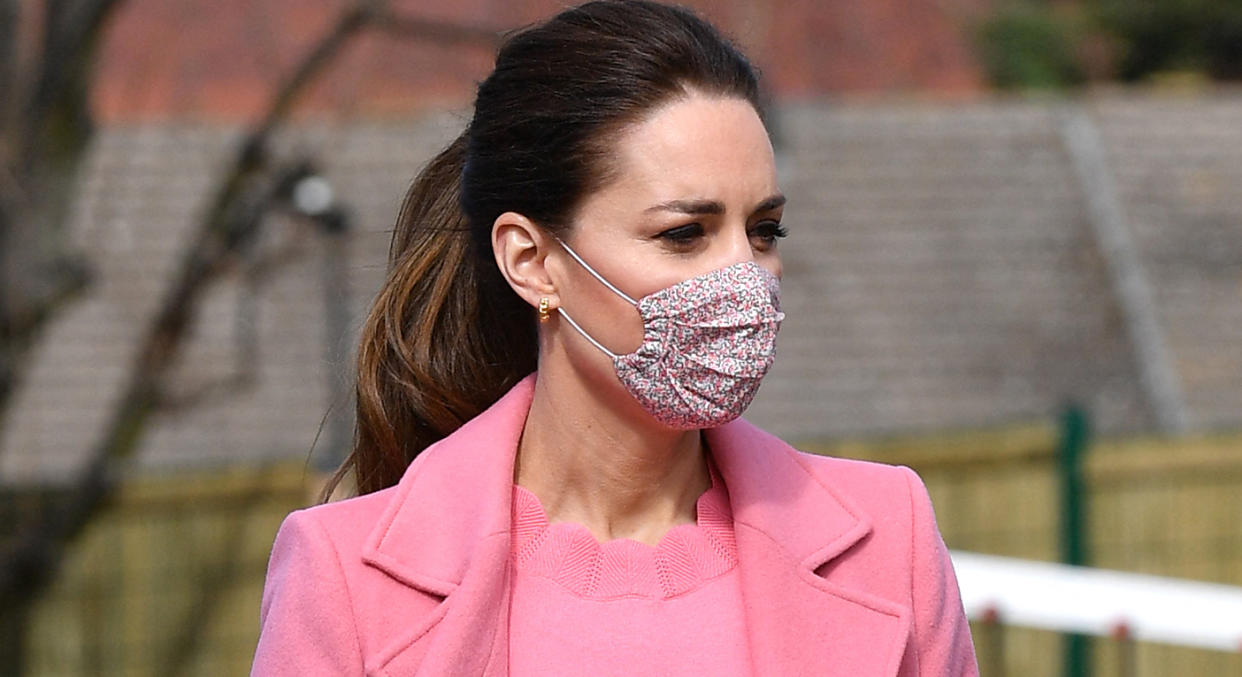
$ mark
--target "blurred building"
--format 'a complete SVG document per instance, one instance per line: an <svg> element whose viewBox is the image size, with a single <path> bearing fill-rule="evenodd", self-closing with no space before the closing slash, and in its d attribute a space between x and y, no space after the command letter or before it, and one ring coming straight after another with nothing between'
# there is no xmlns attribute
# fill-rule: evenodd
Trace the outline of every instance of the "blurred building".
<svg viewBox="0 0 1242 677"><path fill-rule="evenodd" d="M1172 419L1188 432L1238 427L1242 422L1242 205L1235 187L1242 179L1242 97L1229 91L1191 97L1104 95L1078 102L999 100L983 95L964 37L969 4L793 2L703 4L754 50L777 94L774 119L792 234L785 251L787 319L777 364L750 417L793 441L980 426L1048 418L1069 401L1084 405L1104 432L1164 430ZM0 476L9 481L61 479L81 461L120 389L135 345L180 260L180 251L244 128L279 78L335 15L333 6L285 1L212 4L132 0L117 17L103 56L97 102L104 122L87 160L73 219L75 241L97 265L98 285L50 327L1 442ZM164 467L307 455L323 418L348 426L351 338L384 274L389 229L404 189L421 164L458 131L473 82L487 71L490 48L452 49L372 34L357 41L318 86L277 144L287 152L311 152L354 219L348 239L326 239L289 216L271 216L258 251L292 253L278 275L257 282L242 271L212 291L177 376L177 387L190 394L211 381L243 374L237 393L163 415L146 439L140 464ZM422 16L474 25L517 26L552 11L550 3L475 2L403 7ZM1101 229L1100 191L1083 169L1094 161L1127 239L1121 252ZM340 432L319 442L326 466L348 440ZM1137 273L1148 293L1136 302L1126 293ZM1072 124L1086 125L1094 149L1075 140ZM923 93L922 97L873 97L875 92Z"/></svg>
<svg viewBox="0 0 1242 677"><path fill-rule="evenodd" d="M206 4L192 0L127 0L117 14L102 50L95 105L103 120L184 118L240 121L261 111L274 83L301 57L306 46L330 25L346 2L339 0L309 3L296 0L223 0ZM777 99L812 98L839 92L978 92L983 79L971 53L970 34L974 20L990 0L771 0L696 0L683 3L702 12L739 41L763 70L765 82ZM492 51L489 47L447 49L431 40L409 40L393 34L372 34L357 41L333 67L330 75L305 98L303 109L348 114L408 116L412 111L461 107L471 100L475 83L490 70ZM476 0L437 3L424 0L394 0L390 6L403 16L460 25L508 30L542 20L570 3L557 0Z"/></svg>

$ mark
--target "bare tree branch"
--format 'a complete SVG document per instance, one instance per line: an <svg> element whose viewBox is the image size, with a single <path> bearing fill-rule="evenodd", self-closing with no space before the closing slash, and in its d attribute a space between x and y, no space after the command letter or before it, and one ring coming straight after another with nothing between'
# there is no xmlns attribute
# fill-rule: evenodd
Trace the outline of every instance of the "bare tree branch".
<svg viewBox="0 0 1242 677"><path fill-rule="evenodd" d="M309 82L320 73L353 35L373 22L376 17L384 13L387 4L385 0L361 0L342 12L332 28L303 59L291 75L277 91L270 104L268 110L252 134L246 146L252 146L268 137L277 124L287 116L297 97Z"/></svg>
<svg viewBox="0 0 1242 677"><path fill-rule="evenodd" d="M132 364L128 380L103 435L89 451L88 462L63 495L65 499L44 518L25 526L0 556L0 628L20 628L32 602L55 577L64 549L100 509L117 484L122 462L136 452L151 416L179 403L168 397L167 382L206 290L243 256L254 242L265 215L282 201L294 183L311 170L304 162L273 167L268 146L273 133L286 118L302 92L329 65L351 38L364 28L378 28L403 37L450 43L473 42L492 44L499 38L495 31L399 17L390 12L385 0L357 0L340 14L329 30L316 42L274 94L267 109L243 139L191 242L184 252L178 274L164 296ZM73 116L76 93L63 94L61 87L76 91L85 73L79 58L91 48L62 53L49 35L45 51L46 58L68 60L55 67L57 81L41 85L26 110L69 102L65 115ZM106 14L119 0L84 2L50 0L48 23L56 23L66 35L95 35ZM188 645L177 648L168 658L174 665L188 655ZM0 242L5 238L6 214L0 203ZM5 322L3 302L0 298L0 322ZM58 162L53 148L50 162ZM9 664L0 661L0 673Z"/></svg>
<svg viewBox="0 0 1242 677"><path fill-rule="evenodd" d="M21 14L18 0L0 0L0 91L7 92L6 101L0 103L0 163L4 162L6 147L10 141L1 131L8 129L15 108L12 104L12 93L17 91L19 51L18 28Z"/></svg>
<svg viewBox="0 0 1242 677"><path fill-rule="evenodd" d="M183 342L188 327L209 284L252 239L272 198L309 170L301 163L278 173L268 169L266 145L278 122L287 114L298 93L318 74L382 4L374 0L361 0L343 12L326 35L321 38L278 90L266 114L242 143L232 167L216 195L196 238L186 251L177 278L168 290L135 358L127 384L102 437L91 450L88 463L73 483L68 500L50 518L23 531L0 560L0 614L21 613L54 576L63 550L100 507L116 482L117 462L133 455L148 420L160 407L161 390Z"/></svg>
<svg viewBox="0 0 1242 677"><path fill-rule="evenodd" d="M89 77L103 24L120 0L51 0L46 5L41 60L29 92L23 93L23 138L28 144L20 154L21 168L29 170L35 159L44 156L45 152L35 153L36 144L55 141L37 130L45 130L54 125L72 125L62 129L75 129L74 134L89 134L90 119L86 103ZM49 120L51 113L60 114Z"/></svg>
<svg viewBox="0 0 1242 677"><path fill-rule="evenodd" d="M238 369L221 378L198 385L193 391L178 393L165 392L160 395L158 407L161 413L177 413L224 401L254 387L257 381L252 371Z"/></svg>
<svg viewBox="0 0 1242 677"><path fill-rule="evenodd" d="M230 373L216 379L174 391L169 386L162 389L158 405L161 413L168 414L191 410L206 405L225 400L257 385L256 374L260 357L255 346L245 345L237 347L235 362ZM243 273L246 294L253 294L257 292L285 267L304 258L305 250L301 243L294 242L273 249L252 260L246 261ZM272 205L271 211L275 211L281 205ZM243 340L247 345L253 340Z"/></svg>
<svg viewBox="0 0 1242 677"><path fill-rule="evenodd" d="M8 38L0 47L8 72L0 123L0 427L4 422L11 396L19 384L24 358L45 320L85 285L86 261L64 252L63 233L78 166L92 130L87 102L88 84L102 26L121 0L49 0L42 8L43 39L41 49L28 60L31 77L23 77L21 4L4 0L1 32Z"/></svg>
<svg viewBox="0 0 1242 677"><path fill-rule="evenodd" d="M484 27L463 25L425 19L387 10L376 22L377 28L386 33L405 38L410 38L445 44L465 44L476 45L499 44L503 36L503 31Z"/></svg>

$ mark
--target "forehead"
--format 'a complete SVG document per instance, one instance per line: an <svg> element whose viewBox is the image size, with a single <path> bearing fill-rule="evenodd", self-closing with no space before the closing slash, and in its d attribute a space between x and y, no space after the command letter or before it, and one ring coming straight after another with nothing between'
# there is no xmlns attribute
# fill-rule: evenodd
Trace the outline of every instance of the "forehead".
<svg viewBox="0 0 1242 677"><path fill-rule="evenodd" d="M766 131L755 109L746 100L694 94L659 107L642 120L626 128L618 137L616 144L616 162L611 184L604 192L626 192L629 199L652 201L689 198L715 199L727 202L739 200L761 199L777 192L775 165L772 148Z"/></svg>

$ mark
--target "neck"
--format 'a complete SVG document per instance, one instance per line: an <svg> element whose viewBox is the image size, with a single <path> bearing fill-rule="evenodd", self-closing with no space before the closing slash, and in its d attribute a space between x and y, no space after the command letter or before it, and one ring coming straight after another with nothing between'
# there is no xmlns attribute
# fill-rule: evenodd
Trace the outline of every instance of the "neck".
<svg viewBox="0 0 1242 677"><path fill-rule="evenodd" d="M677 431L640 424L597 398L601 389L576 379L542 374L537 380L534 396L517 454L515 481L535 494L540 500L551 522L575 522L585 525L600 542L623 537L655 545L672 526L695 521L695 501L711 484L699 431Z"/></svg>

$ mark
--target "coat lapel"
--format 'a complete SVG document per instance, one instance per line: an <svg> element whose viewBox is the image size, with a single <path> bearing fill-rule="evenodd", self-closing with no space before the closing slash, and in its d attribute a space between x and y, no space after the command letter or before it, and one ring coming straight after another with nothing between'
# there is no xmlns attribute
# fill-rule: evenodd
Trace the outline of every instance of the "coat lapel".
<svg viewBox="0 0 1242 677"><path fill-rule="evenodd" d="M387 677L461 675L478 675L486 677L506 677L508 669L509 547L508 535L496 534L480 544L481 560L466 576L459 587L441 603L445 610L438 620L410 640L396 642L381 660L377 674Z"/></svg>
<svg viewBox="0 0 1242 677"><path fill-rule="evenodd" d="M740 419L720 428L707 431L707 441L730 494L753 668L759 676L797 674L850 676L897 675L911 624L909 609L861 590L841 587L816 572L871 533L871 520L804 466L799 454L785 443Z"/></svg>

